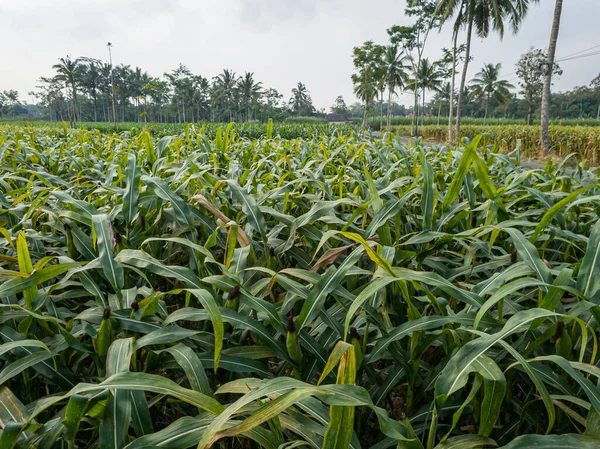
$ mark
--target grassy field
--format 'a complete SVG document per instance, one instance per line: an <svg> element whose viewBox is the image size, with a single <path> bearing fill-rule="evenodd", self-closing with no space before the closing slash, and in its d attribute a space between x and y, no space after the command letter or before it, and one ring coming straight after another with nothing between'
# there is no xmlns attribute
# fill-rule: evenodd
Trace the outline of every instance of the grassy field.
<svg viewBox="0 0 600 449"><path fill-rule="evenodd" d="M580 168L571 174L555 163L532 171L519 167L520 160L479 148L479 139L447 152L403 144L397 139L368 141L328 128L316 135L300 125L294 134L311 137L284 139L269 126L256 138L247 137L243 127L219 128L207 134L194 126L175 136L136 130L116 133L56 127L1 126L0 131L0 386L0 448L85 448L371 448L595 448L600 446L600 401L597 333L600 321L600 186L596 173Z"/></svg>

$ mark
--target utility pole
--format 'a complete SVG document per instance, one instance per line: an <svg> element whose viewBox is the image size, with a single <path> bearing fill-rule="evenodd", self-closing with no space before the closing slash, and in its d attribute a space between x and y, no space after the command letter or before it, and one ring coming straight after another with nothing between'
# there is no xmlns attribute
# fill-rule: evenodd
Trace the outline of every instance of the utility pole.
<svg viewBox="0 0 600 449"><path fill-rule="evenodd" d="M115 91L113 69L112 59L112 55L111 50L112 44L113 43L109 42L107 44L109 55L110 68L111 84L112 102L112 106L114 126L114 130L116 131L117 127L116 123L117 123L116 109L115 98Z"/></svg>

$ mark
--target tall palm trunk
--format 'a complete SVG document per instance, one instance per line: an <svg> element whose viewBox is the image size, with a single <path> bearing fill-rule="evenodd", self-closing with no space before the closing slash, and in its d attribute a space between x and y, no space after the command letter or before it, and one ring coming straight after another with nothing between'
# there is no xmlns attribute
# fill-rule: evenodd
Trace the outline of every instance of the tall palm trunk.
<svg viewBox="0 0 600 449"><path fill-rule="evenodd" d="M454 91L455 89L456 67L457 43L458 30L454 30L453 37L453 52L452 63L451 86L449 104L448 127L448 140L451 144L453 140L452 124L453 114Z"/></svg>
<svg viewBox="0 0 600 449"><path fill-rule="evenodd" d="M438 99L438 109L437 126L441 125L440 124L441 108L441 99Z"/></svg>
<svg viewBox="0 0 600 449"><path fill-rule="evenodd" d="M426 126L425 125L425 117L426 113L425 108L425 101L426 97L425 88L423 88L423 96L422 119L422 127Z"/></svg>
<svg viewBox="0 0 600 449"><path fill-rule="evenodd" d="M489 95L488 93L485 103L485 108L484 119L483 123L485 126L487 118L488 114L489 100Z"/></svg>
<svg viewBox="0 0 600 449"><path fill-rule="evenodd" d="M380 131L382 130L383 126L383 106L384 90L381 90L380 107L380 128L379 126Z"/></svg>
<svg viewBox="0 0 600 449"><path fill-rule="evenodd" d="M74 79L72 77L70 85L71 84L73 100L73 117L75 122L79 121L78 120L78 113L77 115L78 110L77 91Z"/></svg>
<svg viewBox="0 0 600 449"><path fill-rule="evenodd" d="M599 103L597 114L596 120L600 120L600 100Z"/></svg>
<svg viewBox="0 0 600 449"><path fill-rule="evenodd" d="M533 101L529 96L528 99L528 110L527 121L527 125L531 125L532 124L533 110Z"/></svg>
<svg viewBox="0 0 600 449"><path fill-rule="evenodd" d="M413 123L412 128L413 126L413 135L416 136L418 135L418 123L419 117L418 110L419 106L418 97L418 91L417 82L415 78L414 95L414 100L413 119Z"/></svg>
<svg viewBox="0 0 600 449"><path fill-rule="evenodd" d="M473 22L473 17L469 14L469 21L467 31L467 36L465 54L465 59L457 101L456 120L456 129L455 127L456 139L459 140L460 138L460 123L462 108L462 104L463 94L465 86L469 62L470 54L471 41Z"/></svg>
<svg viewBox="0 0 600 449"><path fill-rule="evenodd" d="M388 101L387 116L387 120L386 127L388 132L392 131L391 130L391 103L392 91L390 88L388 91Z"/></svg>
<svg viewBox="0 0 600 449"><path fill-rule="evenodd" d="M556 0L554 15L547 58L544 77L544 84L542 96L541 115L541 142L542 156L548 156L550 152L549 129L549 114L552 74L554 66L554 62L558 35L559 31L563 0Z"/></svg>
<svg viewBox="0 0 600 449"><path fill-rule="evenodd" d="M368 101L365 101L364 111L363 120L361 126L361 130L363 133L366 129L367 121L367 117Z"/></svg>

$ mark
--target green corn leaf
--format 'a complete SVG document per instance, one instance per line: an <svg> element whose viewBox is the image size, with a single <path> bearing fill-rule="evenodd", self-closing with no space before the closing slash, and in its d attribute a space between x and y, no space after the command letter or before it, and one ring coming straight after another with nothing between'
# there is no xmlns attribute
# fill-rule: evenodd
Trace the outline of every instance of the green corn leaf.
<svg viewBox="0 0 600 449"><path fill-rule="evenodd" d="M152 420L147 399L144 391L138 390L130 390L131 398L131 411L133 428L137 437L140 437L154 433Z"/></svg>
<svg viewBox="0 0 600 449"><path fill-rule="evenodd" d="M444 200L441 208L445 211L454 201L458 196L462 187L463 187L464 181L470 167L477 148L482 136L480 135L475 137L463 152L460 162L457 169L452 178L451 183L444 197Z"/></svg>
<svg viewBox="0 0 600 449"><path fill-rule="evenodd" d="M137 158L135 153L129 153L126 171L126 178L127 182L124 195L123 196L123 213L125 220L128 225L131 225L136 216L138 211L139 191L139 184L141 173L141 168L137 163Z"/></svg>
<svg viewBox="0 0 600 449"><path fill-rule="evenodd" d="M79 395L73 395L69 400L66 409L63 424L65 427L65 437L69 442L73 443L76 437L79 427L87 406L89 402L89 398Z"/></svg>
<svg viewBox="0 0 600 449"><path fill-rule="evenodd" d="M215 340L215 348L214 371L216 372L218 368L223 346L223 340L224 332L223 319L221 315L219 307L216 301L209 291L196 289L187 290L193 294L207 311L213 325L213 329Z"/></svg>
<svg viewBox="0 0 600 449"><path fill-rule="evenodd" d="M187 224L193 227L194 221L191 209L182 198L173 192L169 187L166 182L159 178L142 175L140 180L151 189L158 198L171 203L176 218L182 225Z"/></svg>
<svg viewBox="0 0 600 449"><path fill-rule="evenodd" d="M526 239L520 231L512 228L505 228L504 230L510 235L517 251L519 255L527 264L531 268L535 271L539 279L547 283L551 283L551 274L549 269L540 257L536 247Z"/></svg>
<svg viewBox="0 0 600 449"><path fill-rule="evenodd" d="M476 435L463 435L461 436L453 437L440 444L434 447L437 449L470 449L485 446L497 447L495 441L489 438Z"/></svg>
<svg viewBox="0 0 600 449"><path fill-rule="evenodd" d="M66 394L62 396L55 396L46 398L38 402L32 412L31 417L32 419L52 405L73 395L78 394L95 392L113 388L145 391L172 396L182 401L195 406L201 409L217 415L223 411L223 406L213 398L193 390L183 388L173 381L157 375L144 373L123 372L114 375L102 382L97 384L92 384L80 383Z"/></svg>
<svg viewBox="0 0 600 449"><path fill-rule="evenodd" d="M587 250L583 258L577 277L577 288L587 298L591 298L597 293L600 288L600 220L594 225L590 235Z"/></svg>
<svg viewBox="0 0 600 449"><path fill-rule="evenodd" d="M421 208L423 217L423 229L427 230L431 230L433 221L434 200L433 171L432 166L423 153L422 157L423 173L423 195Z"/></svg>
<svg viewBox="0 0 600 449"><path fill-rule="evenodd" d="M7 386L0 386L0 427L5 428L9 422L22 423L28 421L28 412L25 406L13 393Z"/></svg>
<svg viewBox="0 0 600 449"><path fill-rule="evenodd" d="M559 448L580 449L592 449L597 448L600 443L600 440L599 440L578 435L524 435L515 439L510 443L501 447L500 449L519 449L529 447L534 447L537 449L555 449Z"/></svg>
<svg viewBox="0 0 600 449"><path fill-rule="evenodd" d="M105 276L116 292L120 292L124 284L124 273L123 269L113 256L113 249L112 234L108 215L102 214L92 216L93 228L96 238L96 246L98 250L103 272Z"/></svg>
<svg viewBox="0 0 600 449"><path fill-rule="evenodd" d="M573 192L566 197L559 201L551 207L548 210L544 215L536 227L533 234L530 239L533 244L537 239L551 222L552 222L553 218L569 204L573 202L579 195L591 189L597 187L594 185L588 185L581 188Z"/></svg>
<svg viewBox="0 0 600 449"><path fill-rule="evenodd" d="M234 181L229 181L229 185L235 198L241 203L243 212L247 217L250 224L261 236L263 242L266 244L267 240L266 226L264 217L257 204L253 196L240 187L238 183Z"/></svg>
<svg viewBox="0 0 600 449"><path fill-rule="evenodd" d="M83 265L82 263L65 263L67 264L52 265L36 271L28 277L17 277L3 283L0 287L0 297L5 297L17 294L31 288L39 285L66 272L71 269Z"/></svg>
<svg viewBox="0 0 600 449"><path fill-rule="evenodd" d="M17 253L19 269L21 273L30 274L33 272L33 267L30 256L25 235L22 231L17 238ZM33 300L37 298L38 294L37 286L33 286L22 292L28 309L31 310Z"/></svg>
<svg viewBox="0 0 600 449"><path fill-rule="evenodd" d="M182 344L178 344L164 351L169 352L185 372L192 389L207 395L211 395L212 393L209 382L205 372L205 369L200 359L191 348Z"/></svg>
<svg viewBox="0 0 600 449"><path fill-rule="evenodd" d="M344 261L337 269L330 267L322 276L316 285L312 288L310 293L306 300L299 315L295 321L295 326L298 333L318 315L328 294L334 290L342 280L350 268L358 261L364 250L362 246L355 249Z"/></svg>
<svg viewBox="0 0 600 449"><path fill-rule="evenodd" d="M481 374L484 380L484 395L481 404L481 414L478 433L481 436L488 437L492 432L500 415L502 405L507 388L505 376L502 371L492 359L481 355L473 364L478 373Z"/></svg>
<svg viewBox="0 0 600 449"><path fill-rule="evenodd" d="M353 434L355 411L355 407L351 406L332 406L330 408L330 420L324 437L323 448L331 449L344 448L349 447ZM356 382L356 374L357 366L354 348L351 344L340 358L337 379L337 384L352 385Z"/></svg>
<svg viewBox="0 0 600 449"><path fill-rule="evenodd" d="M519 312L509 319L501 331L481 337L466 344L453 356L443 370L436 382L435 388L437 397L445 398L460 388L465 384L468 373L474 369L474 362L490 348L501 340L522 329L528 325L536 319L545 317L558 316L558 314L542 309L531 309Z"/></svg>

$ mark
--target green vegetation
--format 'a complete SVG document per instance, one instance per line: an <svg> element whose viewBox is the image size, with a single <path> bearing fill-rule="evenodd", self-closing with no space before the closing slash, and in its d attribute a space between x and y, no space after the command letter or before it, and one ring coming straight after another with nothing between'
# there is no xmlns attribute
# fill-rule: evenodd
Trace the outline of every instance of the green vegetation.
<svg viewBox="0 0 600 449"><path fill-rule="evenodd" d="M271 135L286 139L309 138L325 133L352 134L356 128L349 124L329 124L315 120L302 126L292 123L274 123L270 124L250 123L235 124L236 133L240 138L256 139L266 136L272 126ZM134 136L146 130L153 136L161 137L166 135L200 133L211 139L215 138L217 131L227 125L216 123L179 124L169 123L142 124L133 122L122 122L117 124L117 132L129 132ZM77 129L97 130L103 133L110 133L114 131L113 123L99 122L82 122L75 125ZM10 124L33 128L37 128L41 131L45 128L63 128L67 125L63 122L44 122L36 121L30 122L18 121Z"/></svg>
<svg viewBox="0 0 600 449"><path fill-rule="evenodd" d="M527 125L527 119L492 118L488 118L484 124L484 118L463 117L461 123L467 125L482 125L491 126L514 125ZM553 125L559 125L572 127L579 126L587 126L596 127L600 126L600 121L595 119L563 119L551 121ZM439 121L435 115L430 117L420 118L419 123L422 125L443 125L447 122L447 118L440 117ZM391 126L410 126L412 121L412 117L391 117ZM386 117L369 117L367 124L374 130L381 130L380 123L384 123L384 130ZM361 119L353 117L352 122L359 125Z"/></svg>
<svg viewBox="0 0 600 449"><path fill-rule="evenodd" d="M600 443L600 398L597 341L600 319L600 226L598 221L600 186L596 173L579 167L572 173L551 162L537 170L519 168L520 150L512 158L478 148L479 140L447 152L385 140L366 141L334 130L304 139L282 139L268 126L264 136L244 138L244 127L219 128L209 137L193 125L174 136L153 135L146 130L105 133L96 130L2 125L0 132L0 234L0 448L294 448L450 448L597 447Z"/></svg>
<svg viewBox="0 0 600 449"><path fill-rule="evenodd" d="M542 156L549 156L552 148L548 136L549 123L569 119L585 125L586 120L595 118L596 124L600 123L600 75L591 80L589 86L578 86L569 91L550 95L552 78L563 74L559 64L599 54L595 46L558 59L554 59L563 0L556 0L548 50L530 48L516 63L514 72L498 63L486 61L472 80L467 79L471 55L471 44L473 37L484 39L495 33L502 37L509 28L516 35L531 6L538 0L485 0L477 2L468 0L420 0L407 3L403 14L413 20L407 25L395 25L387 29L389 42L382 45L369 40L353 49L352 58L355 70L351 77L356 95L361 102L351 106L353 114L362 116L361 129L367 128L367 115L379 115L377 130L384 127L384 98L387 91L387 112L385 129L390 130L396 119L391 117L391 111L396 108L392 101L396 94L411 94L414 104L401 115L410 115L411 135L419 135L418 129L427 116L436 116L436 124L447 123L446 140L452 142L460 141L462 119L481 118L486 125L489 118L502 118L506 120L525 120L528 125L535 124L537 115L542 131L535 147L542 148ZM430 60L425 50L429 37L445 25L452 27L452 44L450 48L442 48L440 60ZM517 78L520 91L512 84Z"/></svg>
<svg viewBox="0 0 600 449"><path fill-rule="evenodd" d="M560 158L564 158L571 154L576 154L576 161L583 161L596 167L600 162L600 127L585 127L552 125L549 129L550 135L551 154ZM464 137L473 138L480 134L484 134L491 144L497 144L499 149L504 152L510 152L516 149L518 140L522 141L520 145L527 157L536 159L538 155L537 151L540 139L540 126L515 125L497 126L463 125L461 129ZM420 137L440 142L444 142L447 136L447 127L441 126L426 126L419 129ZM410 136L410 126L399 126L392 129L400 135Z"/></svg>
<svg viewBox="0 0 600 449"><path fill-rule="evenodd" d="M323 118L314 117L308 116L297 116L295 117L289 117L284 120L284 123L295 124L320 124L327 123L327 120Z"/></svg>

